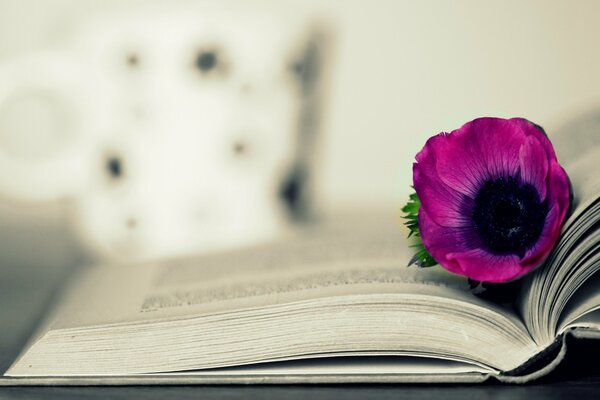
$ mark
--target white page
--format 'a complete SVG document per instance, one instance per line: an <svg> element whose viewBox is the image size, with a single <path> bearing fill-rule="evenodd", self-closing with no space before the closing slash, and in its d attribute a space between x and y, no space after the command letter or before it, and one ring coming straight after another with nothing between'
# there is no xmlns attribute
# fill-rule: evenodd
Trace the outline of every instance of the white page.
<svg viewBox="0 0 600 400"><path fill-rule="evenodd" d="M522 297L519 306L524 322L536 340L541 343L552 342L554 338L555 326L550 326L562 309L551 310L554 301L559 295L559 291L571 292L574 288L565 280L576 263L564 262L568 259L578 261L584 254L587 248L581 248L574 250L574 246L584 236L590 234L582 228L593 229L594 223L600 217L597 204L600 197L600 174L597 173L600 159L600 148L595 148L590 150L583 156L567 164L566 169L574 189L573 210L564 225L558 242L546 262L535 271L524 281Z"/></svg>
<svg viewBox="0 0 600 400"><path fill-rule="evenodd" d="M398 221L392 216L387 218L368 218L322 226L296 234L279 243L234 253L132 266L95 267L85 272L75 291L66 301L53 328L57 329L203 315L345 294L392 293L413 293L452 298L504 311L474 296L469 292L466 279L449 273L439 267L430 268L406 267L412 254ZM519 325L515 317L507 313Z"/></svg>

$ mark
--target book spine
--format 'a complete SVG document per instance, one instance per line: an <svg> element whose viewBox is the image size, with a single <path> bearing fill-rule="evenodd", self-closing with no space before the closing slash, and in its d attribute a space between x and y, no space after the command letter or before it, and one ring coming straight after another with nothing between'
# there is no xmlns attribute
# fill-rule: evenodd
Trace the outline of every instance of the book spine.
<svg viewBox="0 0 600 400"><path fill-rule="evenodd" d="M504 372L495 377L498 381L505 383L521 384L536 380L546 375L555 369L563 360L566 354L567 348L567 336L571 335L571 331L567 331L560 335L547 347L532 357L526 362L520 366L512 370Z"/></svg>

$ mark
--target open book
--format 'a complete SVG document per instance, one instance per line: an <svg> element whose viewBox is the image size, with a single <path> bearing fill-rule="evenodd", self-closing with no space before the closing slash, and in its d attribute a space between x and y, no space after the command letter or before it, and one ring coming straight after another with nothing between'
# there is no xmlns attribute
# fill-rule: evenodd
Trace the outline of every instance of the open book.
<svg viewBox="0 0 600 400"><path fill-rule="evenodd" d="M84 268L47 322L1 380L2 384L244 383L454 381L482 381L493 377L505 381L525 381L545 374L557 364L563 355L565 334L600 338L600 253L600 179L598 173L599 147L566 164L575 191L574 210L566 224L559 242L545 265L526 277L515 306L499 305L471 293L466 278L454 276L439 267L426 269L405 266L412 256L397 216L351 216L302 230L277 243L230 253L130 266Z"/></svg>

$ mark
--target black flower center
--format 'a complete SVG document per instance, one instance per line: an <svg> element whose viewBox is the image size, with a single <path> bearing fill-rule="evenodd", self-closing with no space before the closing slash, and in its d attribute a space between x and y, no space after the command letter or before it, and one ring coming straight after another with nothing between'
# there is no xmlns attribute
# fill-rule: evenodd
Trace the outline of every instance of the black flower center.
<svg viewBox="0 0 600 400"><path fill-rule="evenodd" d="M494 254L516 254L523 258L526 251L534 245L541 235L548 210L547 202L541 202L536 189L531 184L521 184L511 176L507 178L500 178L486 182L479 191L476 197L472 217L478 232L485 246Z"/></svg>

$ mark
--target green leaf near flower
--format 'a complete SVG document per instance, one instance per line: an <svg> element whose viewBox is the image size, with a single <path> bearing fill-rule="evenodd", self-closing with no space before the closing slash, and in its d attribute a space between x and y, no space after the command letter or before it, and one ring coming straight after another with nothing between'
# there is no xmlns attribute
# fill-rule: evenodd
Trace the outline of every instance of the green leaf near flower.
<svg viewBox="0 0 600 400"><path fill-rule="evenodd" d="M426 267L430 267L438 264L425 248L421 239L418 221L418 213L421 203L416 193L411 193L407 204L400 210L405 214L401 217L405 220L404 224L409 230L408 238L412 237L414 242L410 247L414 249L415 253L409 262L409 266L413 264L423 268Z"/></svg>

